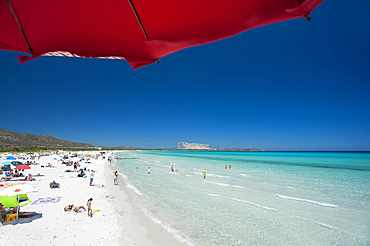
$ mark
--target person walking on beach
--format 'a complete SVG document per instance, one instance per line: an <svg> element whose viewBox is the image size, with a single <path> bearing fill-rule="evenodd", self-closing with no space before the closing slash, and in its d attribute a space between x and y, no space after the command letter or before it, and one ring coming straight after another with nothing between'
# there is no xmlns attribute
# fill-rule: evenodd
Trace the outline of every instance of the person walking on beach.
<svg viewBox="0 0 370 246"><path fill-rule="evenodd" d="M87 201L88 213L88 217L92 217L92 214L91 203L93 199L91 198Z"/></svg>
<svg viewBox="0 0 370 246"><path fill-rule="evenodd" d="M90 174L90 185L91 187L93 182L94 176L95 171L93 169Z"/></svg>
<svg viewBox="0 0 370 246"><path fill-rule="evenodd" d="M206 169L204 167L203 174L205 180L206 177Z"/></svg>
<svg viewBox="0 0 370 246"><path fill-rule="evenodd" d="M114 173L114 185L118 185L118 173L116 170Z"/></svg>
<svg viewBox="0 0 370 246"><path fill-rule="evenodd" d="M148 174L150 174L151 170L149 166L148 169Z"/></svg>

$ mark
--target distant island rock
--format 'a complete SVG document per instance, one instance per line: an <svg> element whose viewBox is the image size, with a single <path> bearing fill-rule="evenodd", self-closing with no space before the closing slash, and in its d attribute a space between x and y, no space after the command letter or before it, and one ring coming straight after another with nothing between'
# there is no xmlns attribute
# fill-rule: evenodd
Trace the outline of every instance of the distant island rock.
<svg viewBox="0 0 370 246"><path fill-rule="evenodd" d="M211 147L207 144L191 143L182 142L179 142L175 148L173 149L182 150L213 150L215 149Z"/></svg>

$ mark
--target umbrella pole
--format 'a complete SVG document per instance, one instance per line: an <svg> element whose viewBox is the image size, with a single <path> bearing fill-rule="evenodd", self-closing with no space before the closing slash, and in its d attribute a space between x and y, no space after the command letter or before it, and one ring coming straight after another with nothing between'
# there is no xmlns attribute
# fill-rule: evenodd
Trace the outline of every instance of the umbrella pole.
<svg viewBox="0 0 370 246"><path fill-rule="evenodd" d="M19 220L19 215L18 217L19 213L19 204L20 196L18 193L18 198L17 211L17 220Z"/></svg>

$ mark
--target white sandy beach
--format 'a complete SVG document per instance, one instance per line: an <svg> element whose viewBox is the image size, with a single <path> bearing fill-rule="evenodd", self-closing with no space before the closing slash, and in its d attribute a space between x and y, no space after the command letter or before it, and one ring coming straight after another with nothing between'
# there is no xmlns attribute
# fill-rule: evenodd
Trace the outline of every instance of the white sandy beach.
<svg viewBox="0 0 370 246"><path fill-rule="evenodd" d="M90 180L89 176L90 172L86 170L87 178L77 178L77 172L64 172L68 169L73 170L73 166L68 166L61 164L60 157L54 155L42 157L37 161L38 165L31 165L31 169L23 172L26 176L29 172L33 175L40 174L45 176L36 176L36 181L21 182L36 187L38 192L27 194L30 200L35 201L40 198L55 197L61 197L60 202L34 205L30 204L21 208L21 211L33 211L38 213L31 217L3 223L0 229L0 245L96 245L100 244L115 245L178 245L182 244L160 225L155 223L130 201L127 187L124 180L119 177L119 185L113 185L113 170L106 159L100 157L96 159L91 158L90 163L80 162L82 167L86 167L89 170L95 170L95 175L93 186L89 186ZM65 212L64 207L69 204L81 205L87 208L86 203L89 198L93 198L92 209L100 211L94 213L92 217L87 217L87 211L80 213ZM60 184L61 188L50 189L48 184L54 180ZM44 168L48 163L52 164L55 168ZM8 184L16 181L7 181L0 184ZM67 160L78 161L78 157ZM0 187L0 191L5 188Z"/></svg>

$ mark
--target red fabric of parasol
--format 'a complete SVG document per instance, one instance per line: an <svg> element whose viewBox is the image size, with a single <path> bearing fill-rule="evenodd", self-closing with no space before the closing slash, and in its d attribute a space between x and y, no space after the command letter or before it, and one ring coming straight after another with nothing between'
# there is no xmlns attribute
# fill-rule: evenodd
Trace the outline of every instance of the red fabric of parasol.
<svg viewBox="0 0 370 246"><path fill-rule="evenodd" d="M185 1L173 0L106 0L102 1L92 0L67 0L61 1L39 0L28 1L20 0L0 0L0 49L25 52L33 56L20 58L22 62L39 57L40 55L55 56L88 57L118 59L126 59L134 69L151 63L162 57L182 49L226 38L255 27L286 20L302 17L309 19L310 12L325 0L231 0L227 1L213 0L189 0Z"/></svg>
<svg viewBox="0 0 370 246"><path fill-rule="evenodd" d="M18 170L31 169L31 167L27 165L21 165L16 167L15 166L14 170Z"/></svg>

